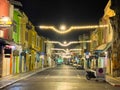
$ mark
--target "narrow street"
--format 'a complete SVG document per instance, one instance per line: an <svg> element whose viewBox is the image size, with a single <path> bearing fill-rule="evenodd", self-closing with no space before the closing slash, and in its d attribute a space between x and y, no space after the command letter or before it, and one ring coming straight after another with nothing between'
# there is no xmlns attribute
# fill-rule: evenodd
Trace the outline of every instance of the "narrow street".
<svg viewBox="0 0 120 90"><path fill-rule="evenodd" d="M95 79L90 80L86 80L85 75L85 71L83 70L77 70L75 67L67 65L58 65L57 67L45 70L38 73L32 76L19 81L9 86L2 89L3 90L120 90L120 88L118 87L114 87L107 83L108 82L98 81L93 80Z"/></svg>

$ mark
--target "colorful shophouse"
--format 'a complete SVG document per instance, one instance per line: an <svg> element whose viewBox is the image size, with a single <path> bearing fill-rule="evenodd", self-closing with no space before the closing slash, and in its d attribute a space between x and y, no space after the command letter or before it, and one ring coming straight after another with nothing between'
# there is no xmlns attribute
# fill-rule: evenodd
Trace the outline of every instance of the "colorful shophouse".
<svg viewBox="0 0 120 90"><path fill-rule="evenodd" d="M40 60L40 49L41 51L40 43L41 37L37 34L36 40L37 38L36 43L36 50L37 48L36 52L36 56L35 65L35 69L39 69L41 67Z"/></svg>
<svg viewBox="0 0 120 90"><path fill-rule="evenodd" d="M9 11L10 6L10 2L9 4L8 0L0 0L0 77L7 76L5 75L10 75L11 73L11 68L12 70L11 64L12 60L11 57L12 59L11 53L11 49L9 40L10 41L11 39L9 33L12 22L10 16L9 17L10 9Z"/></svg>
<svg viewBox="0 0 120 90"><path fill-rule="evenodd" d="M20 34L21 36L21 31L22 17L22 13L18 10L20 9L14 9L13 18L13 28L12 35L12 39L14 43L13 47L15 48L12 48L13 54L13 74L20 73L20 64L21 66L20 59L20 52L22 52L22 48L20 44L20 38L21 40Z"/></svg>
<svg viewBox="0 0 120 90"><path fill-rule="evenodd" d="M111 0L109 0L104 10L104 14L99 23L101 25L108 25L108 27L100 28L98 28L92 33L91 38L94 44L94 46L92 43L92 50L94 50L95 54L96 52L98 57L97 60L97 67L105 68L106 69L106 73L110 74L112 71L112 64L110 56L110 52L109 50L113 42L113 29L109 18L113 16L114 16L114 11L111 9L110 8L111 4ZM94 59L93 63L95 61ZM112 11L113 13L111 13Z"/></svg>
<svg viewBox="0 0 120 90"><path fill-rule="evenodd" d="M22 48L22 50L19 55L20 55L20 72L26 72L27 70L27 64L26 66L27 62L27 58L28 54L27 55L28 49L28 31L26 27L28 20L28 18L24 12L20 12L22 13L21 24L20 37L20 42L19 42Z"/></svg>
<svg viewBox="0 0 120 90"><path fill-rule="evenodd" d="M45 58L46 47L44 41L47 40L43 37L38 35L36 31L35 32L35 28L29 20L26 14L22 11L14 7L15 6L11 4L7 1L9 0L0 0L0 77L5 76L12 74L15 74L30 71L36 69L38 69L44 67L44 62L47 62ZM3 21L7 19L7 21Z"/></svg>
<svg viewBox="0 0 120 90"><path fill-rule="evenodd" d="M47 62L46 59L47 61L46 52L46 46L45 42L47 39L45 37L41 36L40 47L41 45L40 53L40 57L41 67L43 68L45 66L45 62Z"/></svg>
<svg viewBox="0 0 120 90"><path fill-rule="evenodd" d="M36 32L34 27L31 22L28 22L28 23L30 27L29 26L28 36L28 40L29 54L29 70L34 70L35 68L36 55L37 47L36 49L36 44L37 40L36 42L37 38L37 32Z"/></svg>

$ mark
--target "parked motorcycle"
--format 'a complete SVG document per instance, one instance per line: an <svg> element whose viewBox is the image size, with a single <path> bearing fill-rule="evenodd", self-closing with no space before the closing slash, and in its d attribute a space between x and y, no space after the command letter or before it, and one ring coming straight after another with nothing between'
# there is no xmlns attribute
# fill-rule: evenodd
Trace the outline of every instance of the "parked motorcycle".
<svg viewBox="0 0 120 90"><path fill-rule="evenodd" d="M96 78L95 74L96 73L90 70L87 70L86 73L86 79L89 80L92 78Z"/></svg>

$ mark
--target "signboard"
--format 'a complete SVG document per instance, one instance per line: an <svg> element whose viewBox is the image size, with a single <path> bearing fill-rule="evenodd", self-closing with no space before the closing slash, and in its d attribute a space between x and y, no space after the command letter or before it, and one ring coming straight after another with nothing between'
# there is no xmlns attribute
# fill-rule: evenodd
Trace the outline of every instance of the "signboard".
<svg viewBox="0 0 120 90"><path fill-rule="evenodd" d="M10 27L12 24L12 22L10 18L8 17L1 17L0 20L0 27Z"/></svg>
<svg viewBox="0 0 120 90"><path fill-rule="evenodd" d="M97 68L96 71L96 77L99 79L105 79L105 68Z"/></svg>

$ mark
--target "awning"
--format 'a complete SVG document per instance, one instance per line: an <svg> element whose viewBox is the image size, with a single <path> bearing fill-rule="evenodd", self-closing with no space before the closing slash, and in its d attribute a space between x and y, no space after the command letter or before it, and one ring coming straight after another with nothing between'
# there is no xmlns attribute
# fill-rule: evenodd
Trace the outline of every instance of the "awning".
<svg viewBox="0 0 120 90"><path fill-rule="evenodd" d="M5 40L1 38L0 39L0 45L5 45L3 46L8 45L10 45L8 44L10 43Z"/></svg>
<svg viewBox="0 0 120 90"><path fill-rule="evenodd" d="M94 50L104 50L107 46L107 44L103 44L99 46Z"/></svg>
<svg viewBox="0 0 120 90"><path fill-rule="evenodd" d="M108 43L106 47L103 51L107 51L107 50L112 44L112 42Z"/></svg>
<svg viewBox="0 0 120 90"><path fill-rule="evenodd" d="M111 46L112 42L110 42L108 43L102 44L95 49L95 51L103 51L101 52L105 51Z"/></svg>

